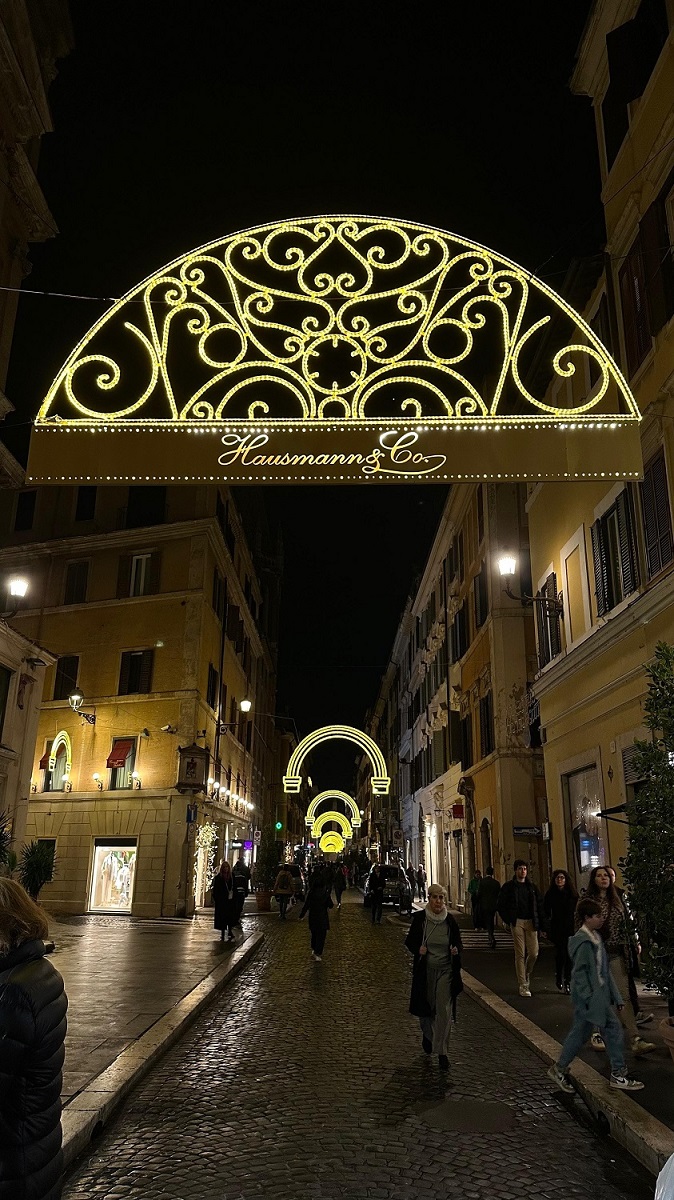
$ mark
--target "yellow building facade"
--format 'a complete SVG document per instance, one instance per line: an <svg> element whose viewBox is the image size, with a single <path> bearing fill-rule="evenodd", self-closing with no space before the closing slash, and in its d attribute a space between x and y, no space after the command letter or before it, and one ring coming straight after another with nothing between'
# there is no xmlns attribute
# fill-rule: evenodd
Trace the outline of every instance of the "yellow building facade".
<svg viewBox="0 0 674 1200"><path fill-rule="evenodd" d="M267 556L264 574L258 573L234 499L224 488L108 488L83 487L28 490L7 497L3 510L1 569L24 574L29 584L27 605L15 618L17 629L34 640L45 639L59 660L48 670L38 728L25 835L54 841L57 867L53 882L44 888L43 901L56 912L123 911L144 916L188 915L204 901L214 866L223 856L233 861L242 851L251 859L255 828L260 828L271 798L274 751L275 651L278 575ZM177 789L181 746L206 751L206 781L201 789ZM244 698L252 702L248 715L239 708Z"/></svg>
<svg viewBox="0 0 674 1200"><path fill-rule="evenodd" d="M580 46L571 88L591 99L595 114L607 238L606 250L583 299L582 314L609 347L628 380L642 414L643 484L546 483L529 490L528 507L533 587L542 596L562 595L563 615L546 614L538 621L539 674L534 687L540 710L554 866L567 867L579 887L585 886L592 866L618 862L628 843L624 806L639 783L631 766L634 738L646 735L643 720L646 681L644 669L659 639L674 642L674 544L672 537L674 370L674 44L671 6L619 3L595 3ZM555 397L560 406L590 396L595 380L575 375Z"/></svg>

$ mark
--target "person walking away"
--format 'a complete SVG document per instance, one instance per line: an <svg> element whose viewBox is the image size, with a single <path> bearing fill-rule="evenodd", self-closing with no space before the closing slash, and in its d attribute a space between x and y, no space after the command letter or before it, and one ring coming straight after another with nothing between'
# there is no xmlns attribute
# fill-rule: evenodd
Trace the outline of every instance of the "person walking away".
<svg viewBox="0 0 674 1200"><path fill-rule="evenodd" d="M607 867L600 866L593 869L588 882L586 897L595 900L599 905L604 920L600 928L600 934L605 944L610 966L619 991L625 996L629 996L629 966L632 953L636 953L636 939L631 927L626 909L612 882ZM656 1049L655 1043L640 1038L632 1005L626 1005L619 1010L619 1017L634 1055L643 1055ZM601 1033L598 1029L592 1036L591 1042L592 1048L601 1051L605 1045ZM580 909L578 905L576 912L576 927L580 922Z"/></svg>
<svg viewBox="0 0 674 1200"><path fill-rule="evenodd" d="M300 915L301 921L308 912L312 958L316 961L321 961L329 925L329 919L328 910L334 906L329 892L324 884L322 875L319 871L315 871L312 876L311 884Z"/></svg>
<svg viewBox="0 0 674 1200"><path fill-rule="evenodd" d="M234 924L241 927L241 921L242 913L246 897L250 891L251 879L251 873L242 853L233 868L233 875L235 898L235 919Z"/></svg>
<svg viewBox="0 0 674 1200"><path fill-rule="evenodd" d="M473 927L475 930L483 928L482 920L479 901L479 888L482 878L482 874L480 870L476 868L475 873L468 886L468 891L471 901L471 907Z"/></svg>
<svg viewBox="0 0 674 1200"><path fill-rule="evenodd" d="M45 914L17 881L0 877L0 1081L0 1196L9 1200L60 1200L63 1169L61 1115L62 1076L68 1005L62 977L45 957L48 928Z"/></svg>
<svg viewBox="0 0 674 1200"><path fill-rule="evenodd" d="M640 963L641 949L639 937L634 918L625 890L617 885L615 868L608 864L606 868L617 893L625 908L629 922L635 938L630 956L630 967L628 971L629 995L638 1028L653 1020L654 1013L641 1010L639 997L637 992L635 978L640 976Z"/></svg>
<svg viewBox="0 0 674 1200"><path fill-rule="evenodd" d="M214 928L221 932L221 941L225 940L226 933L228 940L234 940L233 926L236 922L236 904L234 880L232 870L228 862L224 859L211 885L211 889L215 908L214 917Z"/></svg>
<svg viewBox="0 0 674 1200"><path fill-rule="evenodd" d="M447 893L442 886L433 883L429 890L428 902L424 910L415 913L404 945L414 956L409 1012L419 1018L422 1035L422 1048L427 1055L437 1054L441 1071L449 1069L449 1043L457 996L462 989L461 974L461 938L458 924L446 909Z"/></svg>
<svg viewBox="0 0 674 1200"><path fill-rule="evenodd" d="M559 990L570 994L571 960L568 951L568 940L574 933L574 918L579 896L567 872L560 869L553 873L552 882L543 900L543 910L548 923L548 933L555 947L556 986Z"/></svg>
<svg viewBox="0 0 674 1200"><path fill-rule="evenodd" d="M341 898L346 885L346 881L344 875L342 864L337 864L337 866L334 877L334 888L337 908L341 909Z"/></svg>
<svg viewBox="0 0 674 1200"><path fill-rule="evenodd" d="M612 973L604 942L598 932L605 920L599 902L585 898L579 901L577 910L581 929L568 940L568 951L572 960L571 991L573 1006L573 1024L563 1044L559 1060L548 1069L548 1077L564 1092L574 1092L568 1073L571 1063L590 1036L594 1024L600 1028L609 1055L611 1067L610 1087L621 1090L634 1091L643 1089L643 1083L628 1076L626 1071L623 1033L612 1007L614 1004L620 1013L624 1007L624 1001Z"/></svg>
<svg viewBox="0 0 674 1200"><path fill-rule="evenodd" d="M478 892L478 898L481 915L488 938L488 944L491 949L496 949L496 944L494 927L498 901L501 888L499 883L494 877L494 868L490 865L486 870L485 877L480 880Z"/></svg>
<svg viewBox="0 0 674 1200"><path fill-rule="evenodd" d="M419 864L418 866L416 875L419 899L426 902L427 897L426 890L427 876L423 864Z"/></svg>
<svg viewBox="0 0 674 1200"><path fill-rule="evenodd" d="M528 867L524 860L516 859L514 865L514 874L512 879L503 885L499 894L497 911L502 920L512 930L516 971L520 997L531 997L530 983L539 948L538 934L542 929L542 901L538 888L527 878Z"/></svg>
<svg viewBox="0 0 674 1200"><path fill-rule="evenodd" d="M417 885L416 878L416 870L410 865L405 871L410 885L411 893L411 899L414 900Z"/></svg>
<svg viewBox="0 0 674 1200"><path fill-rule="evenodd" d="M381 923L382 918L384 891L385 881L379 864L375 864L370 875L369 886L369 892L371 904L371 918L372 924Z"/></svg>
<svg viewBox="0 0 674 1200"><path fill-rule="evenodd" d="M279 871L273 887L273 892L279 905L280 915L280 920L285 920L289 902L294 892L294 885L292 875L288 869L287 865L283 865Z"/></svg>

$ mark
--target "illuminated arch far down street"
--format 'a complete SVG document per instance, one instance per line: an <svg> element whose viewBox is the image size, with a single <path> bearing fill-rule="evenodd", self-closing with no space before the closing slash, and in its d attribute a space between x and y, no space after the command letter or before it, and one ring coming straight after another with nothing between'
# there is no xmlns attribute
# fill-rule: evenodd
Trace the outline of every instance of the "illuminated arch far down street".
<svg viewBox="0 0 674 1200"><path fill-rule="evenodd" d="M326 831L322 836L319 843L319 849L324 853L334 853L339 854L343 852L345 848L345 842L341 835L334 831Z"/></svg>
<svg viewBox="0 0 674 1200"><path fill-rule="evenodd" d="M526 480L635 479L642 473L638 407L617 365L588 323L542 280L503 255L448 231L387 217L328 215L279 221L231 234L180 256L127 292L94 324L68 356L42 403L32 432L27 484L168 484L172 483L313 484Z"/></svg>
<svg viewBox="0 0 674 1200"><path fill-rule="evenodd" d="M333 823L339 825L343 837L347 840L352 837L352 827L350 822L344 814L334 810L319 815L313 822L311 831L313 837L320 837L325 825Z"/></svg>
<svg viewBox="0 0 674 1200"><path fill-rule="evenodd" d="M313 798L306 813L305 822L307 826L313 825L317 812L321 805L335 800L341 801L350 812L350 823L355 829L361 825L360 812L355 800L348 793L334 789L329 789L320 793Z"/></svg>
<svg viewBox="0 0 674 1200"><path fill-rule="evenodd" d="M373 740L368 735L354 727L343 725L331 725L320 728L303 738L291 755L283 781L285 793L299 793L302 785L301 767L307 755L324 743L331 740L345 740L355 743L370 759L373 770L371 781L372 792L376 795L388 794L390 786L390 779L382 752Z"/></svg>

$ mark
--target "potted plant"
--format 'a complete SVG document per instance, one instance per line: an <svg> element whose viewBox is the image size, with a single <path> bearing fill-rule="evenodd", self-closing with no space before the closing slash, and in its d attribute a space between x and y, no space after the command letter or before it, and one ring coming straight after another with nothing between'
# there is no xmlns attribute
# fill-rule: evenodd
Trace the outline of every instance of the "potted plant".
<svg viewBox="0 0 674 1200"><path fill-rule="evenodd" d="M652 741L637 741L634 767L643 781L627 808L630 830L629 852L621 865L634 910L643 947L642 974L647 983L657 988L667 999L669 1017L661 1022L660 1030L674 1060L674 646L660 641L656 646L653 661L647 666L648 690L645 706L645 723L652 733Z"/></svg>
<svg viewBox="0 0 674 1200"><path fill-rule="evenodd" d="M271 825L263 827L254 870L254 885L258 911L270 911L273 886L275 881L278 869L278 850L275 832Z"/></svg>
<svg viewBox="0 0 674 1200"><path fill-rule="evenodd" d="M18 877L20 882L32 898L37 901L41 888L47 883L51 882L54 876L55 862L54 846L52 842L34 840L23 847L17 868Z"/></svg>

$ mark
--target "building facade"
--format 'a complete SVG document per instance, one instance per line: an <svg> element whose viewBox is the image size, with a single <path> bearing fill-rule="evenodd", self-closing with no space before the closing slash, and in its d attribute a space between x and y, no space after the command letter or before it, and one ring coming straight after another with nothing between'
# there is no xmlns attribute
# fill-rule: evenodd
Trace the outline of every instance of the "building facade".
<svg viewBox="0 0 674 1200"><path fill-rule="evenodd" d="M82 487L24 490L8 497L2 512L2 570L22 573L29 582L27 605L14 621L24 636L50 646L59 661L48 669L33 761L25 837L50 839L55 843L57 872L42 895L55 912L121 911L148 916L189 914L204 901L215 861L253 852L254 832L269 815L273 782L278 576L271 547L258 570L233 497L226 489L199 487ZM194 787L183 771L179 790L180 749L187 747L193 774L204 759L206 782Z"/></svg>
<svg viewBox="0 0 674 1200"><path fill-rule="evenodd" d="M597 0L588 19L571 85L576 93L589 97L594 107L606 229L606 250L595 268L584 304L585 318L611 350L627 378L642 413L643 484L611 484L609 479L593 483L546 484L530 489L528 508L534 588L541 594L563 594L563 614L538 623L540 671L534 687L540 709L554 864L568 868L580 888L586 884L592 866L618 862L628 843L624 807L639 782L632 767L634 738L644 736L645 668L659 639L674 642L674 543L672 532L674 369L674 12L666 0ZM581 371L565 382L560 403L574 405L598 385L591 373Z"/></svg>

